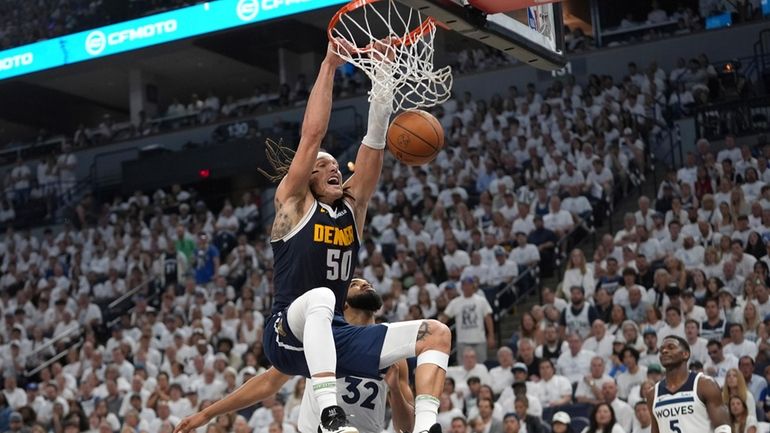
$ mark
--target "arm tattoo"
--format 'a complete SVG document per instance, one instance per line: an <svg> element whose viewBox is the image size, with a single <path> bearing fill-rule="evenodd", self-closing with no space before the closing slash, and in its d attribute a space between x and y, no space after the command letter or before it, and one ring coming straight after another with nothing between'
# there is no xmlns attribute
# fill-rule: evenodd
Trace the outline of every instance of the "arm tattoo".
<svg viewBox="0 0 770 433"><path fill-rule="evenodd" d="M427 321L423 321L420 325L417 335L417 341L421 341L422 340L427 336L431 334L428 322Z"/></svg>
<svg viewBox="0 0 770 433"><path fill-rule="evenodd" d="M276 212L271 232L272 239L280 239L289 233L294 227L296 223L291 213L292 207L290 206L287 208L286 204L280 202L276 204ZM296 216L297 212L301 212L302 204L301 202L294 211Z"/></svg>

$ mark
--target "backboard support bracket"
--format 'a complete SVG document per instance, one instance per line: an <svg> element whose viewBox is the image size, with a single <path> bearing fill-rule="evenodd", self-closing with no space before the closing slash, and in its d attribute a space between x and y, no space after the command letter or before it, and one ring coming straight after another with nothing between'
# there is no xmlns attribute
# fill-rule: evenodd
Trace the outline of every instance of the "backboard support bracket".
<svg viewBox="0 0 770 433"><path fill-rule="evenodd" d="M550 71L561 69L567 64L564 42L562 9L559 3L553 3L553 15L555 42L549 42L547 38L511 17L503 14L488 15L470 5L462 5L453 0L395 0L405 5L433 17L440 22L442 26L508 54L522 62L537 68ZM553 45L553 49L546 48Z"/></svg>

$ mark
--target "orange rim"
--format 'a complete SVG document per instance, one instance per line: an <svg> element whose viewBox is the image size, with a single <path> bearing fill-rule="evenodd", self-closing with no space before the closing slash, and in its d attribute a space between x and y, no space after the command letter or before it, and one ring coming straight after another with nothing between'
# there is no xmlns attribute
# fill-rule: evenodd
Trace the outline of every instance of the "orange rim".
<svg viewBox="0 0 770 433"><path fill-rule="evenodd" d="M426 33L431 31L435 27L437 23L434 18L429 16L416 28L403 38L394 38L390 41L396 45L402 45L409 46L413 44ZM333 30L340 21L343 15L347 14L367 5L377 2L382 0L353 0L338 10L330 21L327 33L330 41L335 38ZM357 54L362 54L374 51L374 48L361 48L354 46L353 52ZM352 44L353 41L348 41Z"/></svg>

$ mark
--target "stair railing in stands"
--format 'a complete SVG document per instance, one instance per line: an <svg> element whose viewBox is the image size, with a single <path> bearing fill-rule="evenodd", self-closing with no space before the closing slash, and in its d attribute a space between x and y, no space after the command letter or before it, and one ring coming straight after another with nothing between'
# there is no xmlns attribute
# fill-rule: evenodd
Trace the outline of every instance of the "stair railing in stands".
<svg viewBox="0 0 770 433"><path fill-rule="evenodd" d="M74 348L78 348L84 343L84 339L81 337L78 341L64 349L49 359L45 361L31 370L26 370L24 373L25 377L29 378L35 375L44 369L66 356L70 349Z"/></svg>

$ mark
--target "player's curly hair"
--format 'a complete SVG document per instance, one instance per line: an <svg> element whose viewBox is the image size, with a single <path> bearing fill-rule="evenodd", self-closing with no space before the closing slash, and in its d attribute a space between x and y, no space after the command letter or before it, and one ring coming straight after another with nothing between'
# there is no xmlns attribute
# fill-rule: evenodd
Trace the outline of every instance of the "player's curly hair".
<svg viewBox="0 0 770 433"><path fill-rule="evenodd" d="M258 171L269 180L274 183L279 183L287 174L296 151L288 146L283 145L283 140L276 141L268 137L265 144L265 150L268 161L272 167L274 172L270 173L258 167Z"/></svg>

